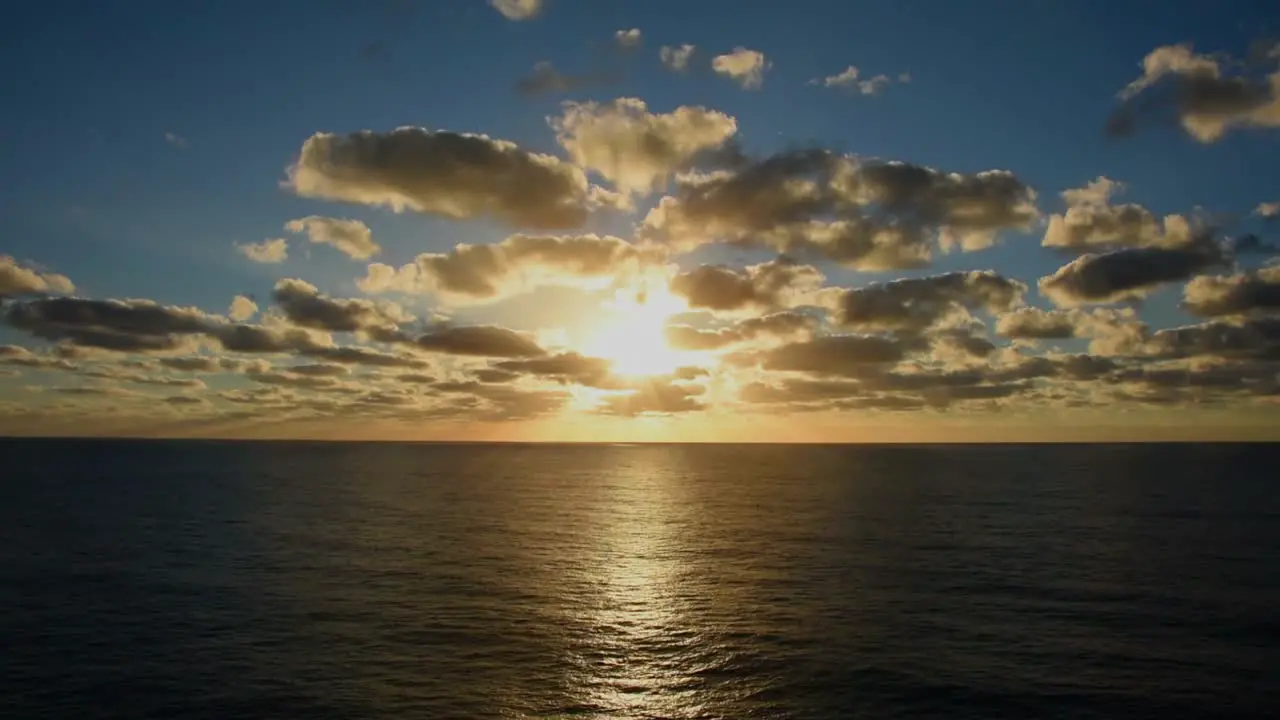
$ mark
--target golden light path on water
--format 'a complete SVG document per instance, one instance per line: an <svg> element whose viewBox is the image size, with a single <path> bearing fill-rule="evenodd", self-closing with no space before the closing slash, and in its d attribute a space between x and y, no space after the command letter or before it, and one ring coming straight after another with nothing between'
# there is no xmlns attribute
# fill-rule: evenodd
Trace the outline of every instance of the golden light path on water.
<svg viewBox="0 0 1280 720"><path fill-rule="evenodd" d="M586 567L586 600L572 608L576 616L565 619L583 631L567 661L572 668L571 693L578 695L577 708L599 712L597 718L684 718L716 716L719 710L735 707L751 689L729 683L708 683L708 679L732 661L734 653L721 641L725 628L715 620L722 601L705 567L699 567L690 544L702 542L696 499L690 496L679 450L664 453L623 453L613 472L601 481L593 528L594 547Z"/></svg>

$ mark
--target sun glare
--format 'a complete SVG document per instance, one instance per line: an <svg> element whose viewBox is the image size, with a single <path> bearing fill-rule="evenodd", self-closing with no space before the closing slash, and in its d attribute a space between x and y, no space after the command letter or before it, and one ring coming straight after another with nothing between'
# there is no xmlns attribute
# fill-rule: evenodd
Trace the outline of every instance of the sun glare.
<svg viewBox="0 0 1280 720"><path fill-rule="evenodd" d="M689 353L673 350L666 342L664 329L669 317L686 309L684 301L664 291L620 290L615 293L614 300L605 304L598 328L583 345L582 353L611 360L616 374L637 376L667 374L696 360Z"/></svg>

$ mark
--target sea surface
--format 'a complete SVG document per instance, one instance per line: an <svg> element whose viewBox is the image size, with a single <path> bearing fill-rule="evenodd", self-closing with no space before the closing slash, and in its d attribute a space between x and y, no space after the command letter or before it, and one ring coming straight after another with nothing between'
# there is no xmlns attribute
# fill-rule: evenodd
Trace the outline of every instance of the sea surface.
<svg viewBox="0 0 1280 720"><path fill-rule="evenodd" d="M616 446L258 443L0 440L0 717L7 718L997 718L1280 718L1280 445L858 446Z"/></svg>

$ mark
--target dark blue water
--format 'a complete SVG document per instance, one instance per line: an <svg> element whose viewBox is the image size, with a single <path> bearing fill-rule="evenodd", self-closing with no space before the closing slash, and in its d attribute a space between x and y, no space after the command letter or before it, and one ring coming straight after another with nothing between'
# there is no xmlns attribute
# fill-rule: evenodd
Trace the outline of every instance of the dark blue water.
<svg viewBox="0 0 1280 720"><path fill-rule="evenodd" d="M487 446L3 441L0 458L0 718L785 718L918 717L954 718L1280 717L1280 449L1274 446L783 447L779 446Z"/></svg>

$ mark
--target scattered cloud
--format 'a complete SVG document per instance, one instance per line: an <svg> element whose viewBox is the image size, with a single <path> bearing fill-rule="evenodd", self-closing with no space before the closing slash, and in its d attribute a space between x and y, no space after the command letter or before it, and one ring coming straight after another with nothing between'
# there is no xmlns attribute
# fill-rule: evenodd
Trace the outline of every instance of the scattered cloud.
<svg viewBox="0 0 1280 720"><path fill-rule="evenodd" d="M1187 133L1201 143L1214 143L1234 128L1280 128L1280 69L1260 78L1227 73L1237 64L1230 60L1194 52L1190 44L1161 46L1151 51L1142 62L1143 74L1118 93L1121 103L1108 122L1108 131L1115 135L1126 135L1171 111Z"/></svg>
<svg viewBox="0 0 1280 720"><path fill-rule="evenodd" d="M1275 218L1280 216L1280 201L1275 202L1264 202L1259 204L1254 211L1255 214L1268 219Z"/></svg>
<svg viewBox="0 0 1280 720"><path fill-rule="evenodd" d="M905 163L868 160L815 149L781 153L731 169L678 176L675 193L661 199L642 222L641 235L684 249L715 242L761 245L801 256L817 255L860 270L909 269L929 264L934 244L973 252L994 245L1001 230L1028 229L1039 216L1035 192L1008 171L992 170L966 175Z"/></svg>
<svg viewBox="0 0 1280 720"><path fill-rule="evenodd" d="M1194 278L1184 288L1183 307L1192 314L1205 317L1244 315L1260 312L1280 312L1280 264L1261 268L1253 272L1223 276L1202 276Z"/></svg>
<svg viewBox="0 0 1280 720"><path fill-rule="evenodd" d="M687 70L697 47L691 44L683 44L678 46L663 46L659 52L660 60L665 68L674 72L683 72Z"/></svg>
<svg viewBox="0 0 1280 720"><path fill-rule="evenodd" d="M528 97L534 97L551 94L564 94L589 87L613 84L619 81L619 75L612 72L596 72L581 74L563 74L556 70L550 62L542 61L535 64L530 74L517 81L514 88L518 94Z"/></svg>
<svg viewBox="0 0 1280 720"><path fill-rule="evenodd" d="M164 135L165 142L176 148L186 148L188 144L186 139L173 132L166 132Z"/></svg>
<svg viewBox="0 0 1280 720"><path fill-rule="evenodd" d="M1077 251L1097 251L1130 247L1180 247L1192 243L1197 237L1190 220L1180 215L1166 215L1161 222L1144 207L1134 204L1111 205L1110 198L1126 188L1123 184L1105 177L1099 177L1085 187L1065 191L1061 194L1068 206L1066 213L1051 215L1042 243L1045 247Z"/></svg>
<svg viewBox="0 0 1280 720"><path fill-rule="evenodd" d="M1145 247L1123 249L1101 254L1085 254L1038 282L1040 293L1059 306L1070 307L1088 303L1110 303L1140 299L1161 285L1183 281L1223 263L1225 258L1214 246L1195 245L1181 248Z"/></svg>
<svg viewBox="0 0 1280 720"><path fill-rule="evenodd" d="M288 253L287 239L282 238L275 238L256 243L247 243L234 245L237 251L254 262L268 264L275 264L283 262L287 259Z"/></svg>
<svg viewBox="0 0 1280 720"><path fill-rule="evenodd" d="M302 327L331 332L355 332L375 329L394 330L401 324L414 319L393 303L378 303L364 299L336 299L320 293L316 287L304 281L296 279L282 279L276 283L273 294L276 305L290 322Z"/></svg>
<svg viewBox="0 0 1280 720"><path fill-rule="evenodd" d="M295 164L289 168L287 185L301 196L389 207L398 212L406 209L458 219L490 216L512 225L536 229L565 229L581 226L589 210L589 187L582 170L553 156L527 152L510 142L479 135L405 127L385 133L367 131L345 135L319 133L306 140Z"/></svg>
<svg viewBox="0 0 1280 720"><path fill-rule="evenodd" d="M737 47L732 52L714 57L712 61L712 69L717 73L733 80L745 89L752 90L762 87L765 73L772 68L772 63L767 61L763 53L743 47Z"/></svg>
<svg viewBox="0 0 1280 720"><path fill-rule="evenodd" d="M635 28L616 31L614 35L615 41L620 49L625 50L633 50L638 48L642 42L642 34L640 29Z"/></svg>
<svg viewBox="0 0 1280 720"><path fill-rule="evenodd" d="M355 260L367 259L381 252L381 247L372 238L371 230L360 220L330 218L314 215L289 221L284 228L290 232L306 233L311 243L330 245Z"/></svg>
<svg viewBox="0 0 1280 720"><path fill-rule="evenodd" d="M448 253L421 253L413 262L397 268L377 263L369 266L367 275L356 283L365 292L433 293L443 295L454 301L485 301L499 299L543 285L590 286L639 274L644 268L658 266L666 261L666 249L658 247L639 247L617 237L590 234L567 236L535 236L516 234L499 243L484 245L460 244Z"/></svg>
<svg viewBox="0 0 1280 720"><path fill-rule="evenodd" d="M70 279L63 275L45 272L19 264L12 256L0 255L0 301L7 296L28 295L39 295L53 293L60 293L64 294L74 292L75 288Z"/></svg>
<svg viewBox="0 0 1280 720"><path fill-rule="evenodd" d="M844 70L832 75L809 80L806 84L854 92L864 95L876 95L885 87L894 82L888 75L879 74L869 78L861 78L859 69L855 66L851 65ZM910 74L901 72L898 77L898 83L910 83Z"/></svg>
<svg viewBox="0 0 1280 720"><path fill-rule="evenodd" d="M765 341L793 340L799 337L812 335L818 326L818 320L813 316L791 311L783 311L757 317L742 319L728 326L714 329L701 329L679 324L665 327L665 339L674 349L695 351L711 351Z"/></svg>
<svg viewBox="0 0 1280 720"><path fill-rule="evenodd" d="M602 399L600 409L603 413L627 416L648 415L666 415L704 410L705 404L697 397L705 391L703 386L664 381L656 381L644 384L631 392L607 395Z"/></svg>
<svg viewBox="0 0 1280 720"><path fill-rule="evenodd" d="M735 119L723 113L696 106L681 106L668 113L650 113L644 101L634 98L620 98L608 103L564 103L562 116L549 119L559 143L579 166L596 172L614 184L621 192L629 194L654 192L665 186L676 172L686 168L702 153L722 146L738 131Z"/></svg>
<svg viewBox="0 0 1280 720"><path fill-rule="evenodd" d="M844 291L836 298L837 321L840 325L866 331L883 331L918 333L951 321L967 321L969 310L982 309L993 313L1008 310L1021 304L1027 287L1022 283L1002 276L992 271L951 272L951 273L872 284Z"/></svg>
<svg viewBox="0 0 1280 720"><path fill-rule="evenodd" d="M427 351L466 356L512 358L527 358L545 355L546 351L528 334L496 326L477 325L472 326L442 327L420 336L413 341L417 347Z"/></svg>
<svg viewBox="0 0 1280 720"><path fill-rule="evenodd" d="M258 305L251 299L242 295L236 295L232 301L228 313L228 317L232 320L238 322L242 322L249 319L258 312Z"/></svg>
<svg viewBox="0 0 1280 720"><path fill-rule="evenodd" d="M782 256L774 260L740 269L719 265L703 265L672 277L669 290L675 295L685 298L690 309L758 314L796 306L812 299L814 294L822 285L825 278L815 267L797 262L789 257Z"/></svg>
<svg viewBox="0 0 1280 720"><path fill-rule="evenodd" d="M543 0L489 0L489 4L506 18L513 21L521 21L533 19L540 13L543 5Z"/></svg>

